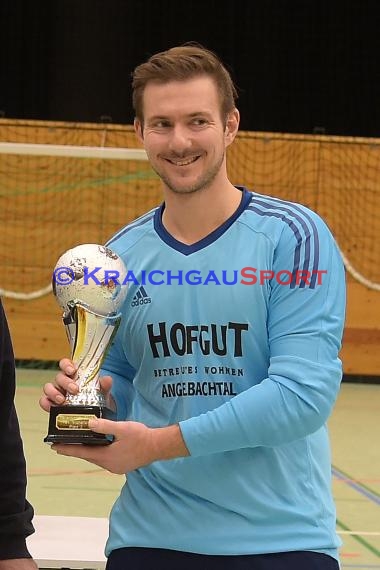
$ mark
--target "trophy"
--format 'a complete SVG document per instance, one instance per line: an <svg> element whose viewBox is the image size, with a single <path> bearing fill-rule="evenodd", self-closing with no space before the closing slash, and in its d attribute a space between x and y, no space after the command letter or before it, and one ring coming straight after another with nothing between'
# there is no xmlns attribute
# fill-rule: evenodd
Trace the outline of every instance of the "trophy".
<svg viewBox="0 0 380 570"><path fill-rule="evenodd" d="M119 256L106 246L94 244L82 244L67 251L58 260L53 273L53 292L63 312L62 318L71 348L71 358L78 368L75 380L80 391L75 395L67 394L65 402L61 405L51 407L49 421L48 434L43 441L50 443L60 443L102 445L110 444L111 440L109 436L92 432L88 426L90 418L101 418L114 419L114 413L108 408L99 384L99 372L105 356L120 322L120 310L127 294L127 287L124 283L127 273L127 268Z"/></svg>

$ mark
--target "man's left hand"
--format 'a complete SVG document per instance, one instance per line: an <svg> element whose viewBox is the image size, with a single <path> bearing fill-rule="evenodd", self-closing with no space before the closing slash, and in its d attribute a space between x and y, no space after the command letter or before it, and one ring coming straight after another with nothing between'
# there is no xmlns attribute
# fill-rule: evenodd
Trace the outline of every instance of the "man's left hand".
<svg viewBox="0 0 380 570"><path fill-rule="evenodd" d="M89 421L89 427L95 432L114 436L114 441L109 445L103 446L56 444L51 447L60 455L65 455L80 458L97 465L115 474L124 474L149 464L155 461L175 458L189 455L178 424L162 428L150 428L140 422L126 421L117 422L104 419L94 419Z"/></svg>

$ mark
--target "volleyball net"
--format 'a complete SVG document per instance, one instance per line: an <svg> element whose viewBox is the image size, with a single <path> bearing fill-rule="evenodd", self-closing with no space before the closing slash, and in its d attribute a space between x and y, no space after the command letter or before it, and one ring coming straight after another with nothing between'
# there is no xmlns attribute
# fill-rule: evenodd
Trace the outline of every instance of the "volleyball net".
<svg viewBox="0 0 380 570"><path fill-rule="evenodd" d="M131 126L104 124L94 125L0 120L0 295L25 300L38 298L51 292L51 272L59 256L66 250L81 243L103 243L122 226L160 203L162 199L159 179L152 170ZM380 290L380 139L374 139L244 132L240 132L235 142L228 150L228 173L233 183L247 186L251 190L304 204L317 212L325 219L336 238L350 276L370 289Z"/></svg>
<svg viewBox="0 0 380 570"><path fill-rule="evenodd" d="M51 274L57 260L65 250L81 243L104 243L108 238L128 221L160 202L160 192L158 179L150 167L144 150L136 147L137 142L131 128L108 130L106 126L24 123L5 123L0 121L0 237L1 248L0 259L1 272L0 293L5 297L24 300L35 299L51 292Z"/></svg>

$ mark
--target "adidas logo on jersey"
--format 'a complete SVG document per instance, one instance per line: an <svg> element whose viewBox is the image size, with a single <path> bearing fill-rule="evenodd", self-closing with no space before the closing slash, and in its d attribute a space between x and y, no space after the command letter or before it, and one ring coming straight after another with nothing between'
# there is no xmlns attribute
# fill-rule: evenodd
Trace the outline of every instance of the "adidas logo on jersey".
<svg viewBox="0 0 380 570"><path fill-rule="evenodd" d="M133 307L144 305L151 303L151 297L149 297L144 287L140 286L137 292L133 298L131 305Z"/></svg>

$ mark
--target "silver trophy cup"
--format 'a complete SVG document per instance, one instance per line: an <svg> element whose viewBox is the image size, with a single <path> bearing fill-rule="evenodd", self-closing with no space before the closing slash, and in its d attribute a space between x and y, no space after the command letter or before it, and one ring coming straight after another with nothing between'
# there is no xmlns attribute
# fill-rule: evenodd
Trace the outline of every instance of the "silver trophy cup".
<svg viewBox="0 0 380 570"><path fill-rule="evenodd" d="M127 291L126 277L127 269L121 258L108 247L96 244L82 244L64 253L59 259L53 272L53 292L63 311L63 321L71 349L71 358L78 368L75 380L79 390L76 395L68 394L63 405L52 407L50 411L48 434L43 441L50 443L57 442L64 443L102 445L110 443L110 437L90 431L88 425L89 419L103 417L111 419L115 416L107 406L99 384L99 372L107 351L120 323L121 317L120 310L125 299Z"/></svg>

